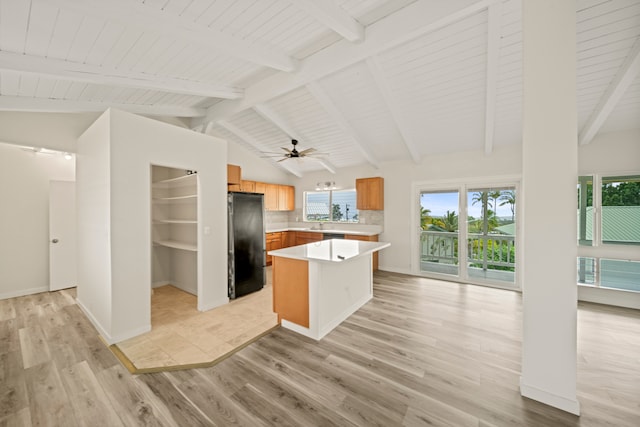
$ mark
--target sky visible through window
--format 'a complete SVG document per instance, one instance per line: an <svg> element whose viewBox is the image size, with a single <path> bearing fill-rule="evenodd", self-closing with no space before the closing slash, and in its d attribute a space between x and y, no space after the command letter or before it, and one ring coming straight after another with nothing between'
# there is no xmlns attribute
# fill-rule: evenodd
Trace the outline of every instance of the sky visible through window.
<svg viewBox="0 0 640 427"><path fill-rule="evenodd" d="M446 214L447 211L454 211L459 215L458 192L444 192L442 193L425 193L421 194L420 201L422 207L431 211L430 215L433 217L440 217ZM477 218L482 217L482 207L480 203L473 204L473 191L469 191L467 198L468 215ZM499 217L511 217L511 210L509 204L499 205L503 202L499 200L496 215ZM489 198L489 203L492 204L493 200Z"/></svg>

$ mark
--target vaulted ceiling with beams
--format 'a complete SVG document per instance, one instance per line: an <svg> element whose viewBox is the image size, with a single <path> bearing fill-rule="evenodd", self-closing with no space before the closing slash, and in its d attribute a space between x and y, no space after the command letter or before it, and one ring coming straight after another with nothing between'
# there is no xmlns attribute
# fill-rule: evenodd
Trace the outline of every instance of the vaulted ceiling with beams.
<svg viewBox="0 0 640 427"><path fill-rule="evenodd" d="M0 111L55 112L100 112L111 106L139 114L190 118L192 128L241 144L258 155L289 148L292 137L300 141L299 150L312 147L328 155L314 159L273 161L298 177L309 171L326 170L397 160L418 161L434 153L482 149L489 155L496 147L521 143L522 65L521 0L149 0L0 0ZM640 128L640 0L577 0L577 78L578 142L587 144L599 133Z"/></svg>

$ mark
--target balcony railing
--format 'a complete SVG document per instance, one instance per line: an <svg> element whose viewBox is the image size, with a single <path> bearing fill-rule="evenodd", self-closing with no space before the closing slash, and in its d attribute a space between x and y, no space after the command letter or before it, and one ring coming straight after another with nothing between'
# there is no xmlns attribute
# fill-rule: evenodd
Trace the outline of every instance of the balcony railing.
<svg viewBox="0 0 640 427"><path fill-rule="evenodd" d="M515 236L492 234L486 235L482 234L470 233L467 240L467 261L469 266L484 269L515 271ZM435 262L449 264L458 264L458 232L421 231L421 262Z"/></svg>

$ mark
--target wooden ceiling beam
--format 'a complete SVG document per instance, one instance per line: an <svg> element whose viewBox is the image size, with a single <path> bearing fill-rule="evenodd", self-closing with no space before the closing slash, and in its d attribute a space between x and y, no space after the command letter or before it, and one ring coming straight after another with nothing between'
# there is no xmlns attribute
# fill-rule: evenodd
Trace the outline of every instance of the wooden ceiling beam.
<svg viewBox="0 0 640 427"><path fill-rule="evenodd" d="M188 117L195 117L204 115L205 110L197 108L176 106L172 105L145 105L114 103L109 103L86 101L78 101L58 99L9 96L2 95L0 98L0 111L46 112L72 113L85 112L102 112L110 108L114 108L133 113L138 114L153 116Z"/></svg>
<svg viewBox="0 0 640 427"><path fill-rule="evenodd" d="M498 74L502 22L502 3L496 3L489 6L488 11L487 62L486 77L485 122L485 154L490 155L493 150L497 93Z"/></svg>
<svg viewBox="0 0 640 427"><path fill-rule="evenodd" d="M578 139L579 145L584 145L591 142L624 94L640 72L640 37L635 42L625 60L621 66L615 77L608 87L580 133Z"/></svg>
<svg viewBox="0 0 640 427"><path fill-rule="evenodd" d="M321 23L334 31L350 42L363 41L365 32L363 26L332 0L290 0L291 3L295 5Z"/></svg>
<svg viewBox="0 0 640 427"><path fill-rule="evenodd" d="M490 5L501 0L451 0L444 2L415 2L404 8L367 27L367 37L360 43L352 43L344 40L318 52L301 61L299 71L291 73L277 73L245 89L245 95L242 99L222 101L208 108L206 117L193 121L192 126L196 126L202 122L213 121L228 118L257 104L263 103L343 69L349 66L408 42L416 38L444 27L486 9Z"/></svg>
<svg viewBox="0 0 640 427"><path fill-rule="evenodd" d="M268 152L269 150L253 137L249 134L243 130L229 122L225 120L221 120L215 124L225 129L255 149L261 152ZM285 162L276 162L275 160L271 161L277 166L296 176L300 178L302 177L302 173L295 168L293 168Z"/></svg>
<svg viewBox="0 0 640 427"><path fill-rule="evenodd" d="M263 104L259 104L253 107L254 111L278 128L290 138L305 142L313 145L312 139L310 139L293 128L289 122L271 108ZM307 157L317 162L331 173L336 174L336 169L334 165L332 165L330 161L316 157Z"/></svg>
<svg viewBox="0 0 640 427"><path fill-rule="evenodd" d="M398 104L393 95L378 59L374 56L367 59L366 63L387 106L406 147L410 154L413 161L418 165L421 161L421 155L405 121L404 116L400 111Z"/></svg>
<svg viewBox="0 0 640 427"><path fill-rule="evenodd" d="M238 88L173 78L156 76L144 73L123 70L113 67L97 66L51 58L0 51L0 70L26 73L51 78L102 85L107 85L174 93L186 95L231 99L237 99L243 97L243 90Z"/></svg>
<svg viewBox="0 0 640 427"><path fill-rule="evenodd" d="M368 162L375 168L379 168L379 163L371 151L366 144L348 122L345 117L318 82L311 82L306 87L313 96L322 106L329 115L352 140Z"/></svg>

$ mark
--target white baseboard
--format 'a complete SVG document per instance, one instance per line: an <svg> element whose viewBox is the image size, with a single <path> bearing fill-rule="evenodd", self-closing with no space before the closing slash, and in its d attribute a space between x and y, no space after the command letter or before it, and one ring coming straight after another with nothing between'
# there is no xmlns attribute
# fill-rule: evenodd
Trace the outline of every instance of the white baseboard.
<svg viewBox="0 0 640 427"><path fill-rule="evenodd" d="M212 309L226 304L229 303L229 298L226 298L214 301L210 303L205 305L200 303L200 298L198 298L198 310L201 311L207 311Z"/></svg>
<svg viewBox="0 0 640 427"><path fill-rule="evenodd" d="M347 308L335 318L333 320L322 326L318 332L318 336L317 340L321 339L354 313L374 297L370 294L365 296Z"/></svg>
<svg viewBox="0 0 640 427"><path fill-rule="evenodd" d="M80 300L76 298L76 302L83 312L87 317L107 344L111 345L139 335L151 331L151 326L150 324L113 336L106 331L93 315L85 306Z"/></svg>
<svg viewBox="0 0 640 427"><path fill-rule="evenodd" d="M577 399L569 399L526 384L524 382L522 376L520 379L520 390L522 396L535 400L545 404L562 410L578 416L580 415L580 405Z"/></svg>
<svg viewBox="0 0 640 427"><path fill-rule="evenodd" d="M159 281L157 282L153 282L152 284L152 288L156 288L164 286L169 285L172 283L168 281Z"/></svg>
<svg viewBox="0 0 640 427"><path fill-rule="evenodd" d="M636 309L640 309L640 293L631 291L609 289L578 285L578 300L583 301L609 305Z"/></svg>
<svg viewBox="0 0 640 427"><path fill-rule="evenodd" d="M49 291L49 287L38 287L34 288L23 289L14 291L0 293L0 300L18 297L23 296L40 293Z"/></svg>
<svg viewBox="0 0 640 427"><path fill-rule="evenodd" d="M411 269L403 269L379 265L379 270L389 272L403 274L411 275L415 275L416 274L411 271Z"/></svg>

